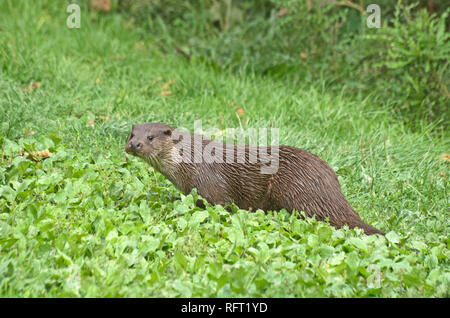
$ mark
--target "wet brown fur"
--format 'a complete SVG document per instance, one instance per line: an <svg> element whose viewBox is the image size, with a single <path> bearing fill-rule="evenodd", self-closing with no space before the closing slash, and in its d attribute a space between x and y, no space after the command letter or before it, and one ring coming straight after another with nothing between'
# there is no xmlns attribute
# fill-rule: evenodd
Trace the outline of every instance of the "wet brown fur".
<svg viewBox="0 0 450 318"><path fill-rule="evenodd" d="M347 225L351 228L358 227L364 230L365 234L386 234L381 231L363 222L359 215L352 208L343 196L337 176L327 163L319 157L304 150L290 146L279 146L279 168L275 174L263 174L260 170L262 163L249 163L249 153L255 147L245 146L225 145L203 138L202 145L194 145L193 134L185 133L181 135L191 135L191 154L193 159L195 149L211 143L224 149L224 159L227 147L233 147L235 159L239 149L245 151L245 163L211 163L199 163L173 162L172 149L177 141L172 140L171 135L175 130L170 126L159 123L145 123L140 125L134 125L125 149L129 153L143 159L168 178L177 188L185 193L190 193L193 188L197 188L198 193L210 203L225 205L232 202L242 209L253 210L259 209L266 210L277 210L281 209L303 211L311 218L314 214L317 220L329 219L330 224L338 228ZM131 143L140 145L139 149L133 148ZM154 137L151 142L146 138L150 135ZM180 142L187 142L182 137Z"/></svg>

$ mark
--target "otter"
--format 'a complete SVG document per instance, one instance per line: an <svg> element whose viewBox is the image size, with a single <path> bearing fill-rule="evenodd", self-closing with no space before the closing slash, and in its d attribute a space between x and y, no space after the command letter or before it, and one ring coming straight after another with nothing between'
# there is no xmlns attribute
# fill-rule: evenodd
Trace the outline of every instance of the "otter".
<svg viewBox="0 0 450 318"><path fill-rule="evenodd" d="M144 123L137 125L133 125L124 150L129 154L141 158L171 181L177 189L188 195L195 187L199 195L211 204L219 204L225 206L232 203L236 204L239 208L251 211L258 209L276 211L281 209L302 211L309 217L315 216L317 220L327 221L336 228L346 225L350 228L360 227L367 235L376 234L386 235L385 233L365 223L349 204L342 193L338 179L332 168L321 158L305 150L290 146L257 146L225 144L210 140L203 136L175 129L163 123ZM276 154L277 168L270 173L267 160L252 161L252 154L266 153L268 157ZM198 154L204 154L207 149L211 156L198 159Z"/></svg>

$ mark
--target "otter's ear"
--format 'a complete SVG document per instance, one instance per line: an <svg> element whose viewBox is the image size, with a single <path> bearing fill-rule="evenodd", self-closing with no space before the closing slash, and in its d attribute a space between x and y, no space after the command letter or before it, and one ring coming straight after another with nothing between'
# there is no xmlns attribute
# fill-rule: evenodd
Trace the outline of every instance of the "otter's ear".
<svg viewBox="0 0 450 318"><path fill-rule="evenodd" d="M164 131L164 135L171 136L172 132L172 130L170 129L168 129Z"/></svg>

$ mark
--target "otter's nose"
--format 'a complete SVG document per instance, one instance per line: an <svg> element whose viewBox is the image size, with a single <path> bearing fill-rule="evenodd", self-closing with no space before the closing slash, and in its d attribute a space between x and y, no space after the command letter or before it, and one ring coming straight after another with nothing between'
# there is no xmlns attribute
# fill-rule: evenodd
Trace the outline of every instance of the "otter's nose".
<svg viewBox="0 0 450 318"><path fill-rule="evenodd" d="M130 144L130 148L134 149L138 149L142 147L142 144L140 142L136 141L131 141Z"/></svg>

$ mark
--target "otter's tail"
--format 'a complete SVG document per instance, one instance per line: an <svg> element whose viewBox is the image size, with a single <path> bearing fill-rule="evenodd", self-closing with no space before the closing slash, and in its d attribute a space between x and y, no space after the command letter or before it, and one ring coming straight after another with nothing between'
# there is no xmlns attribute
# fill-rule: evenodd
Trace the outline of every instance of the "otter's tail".
<svg viewBox="0 0 450 318"><path fill-rule="evenodd" d="M359 228L363 229L366 235L371 235L376 234L385 235L385 233L365 223L362 220L353 225Z"/></svg>

